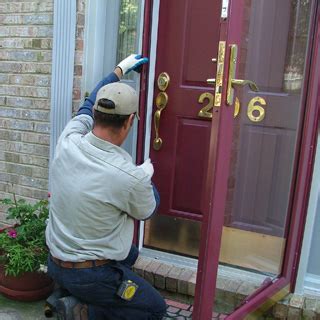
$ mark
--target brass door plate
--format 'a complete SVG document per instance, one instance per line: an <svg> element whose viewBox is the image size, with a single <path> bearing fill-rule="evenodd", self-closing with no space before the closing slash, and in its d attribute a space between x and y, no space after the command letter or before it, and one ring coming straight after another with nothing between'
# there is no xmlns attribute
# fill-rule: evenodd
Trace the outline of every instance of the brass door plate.
<svg viewBox="0 0 320 320"><path fill-rule="evenodd" d="M218 54L217 65L217 69L215 85L215 92L214 105L215 107L219 107L221 106L222 98L222 90L223 80L224 68L225 58L226 42L224 41L220 41L219 44Z"/></svg>
<svg viewBox="0 0 320 320"><path fill-rule="evenodd" d="M232 105L234 100L234 89L232 86L232 81L235 77L237 60L238 50L238 46L234 44L230 46L230 53L229 72L227 92L227 105Z"/></svg>

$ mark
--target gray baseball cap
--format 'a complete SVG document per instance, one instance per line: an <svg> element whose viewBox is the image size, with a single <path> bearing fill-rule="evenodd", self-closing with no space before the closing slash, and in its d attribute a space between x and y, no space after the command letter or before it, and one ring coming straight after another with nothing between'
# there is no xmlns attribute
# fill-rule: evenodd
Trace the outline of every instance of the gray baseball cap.
<svg viewBox="0 0 320 320"><path fill-rule="evenodd" d="M139 120L138 109L139 105L138 104L138 95L136 91L128 85L123 83L118 82L114 82L106 85L100 88L97 94L96 101L93 107L94 109L103 113L112 114L125 115L129 115L135 112ZM98 105L99 99L107 99L113 102L115 108L106 108Z"/></svg>

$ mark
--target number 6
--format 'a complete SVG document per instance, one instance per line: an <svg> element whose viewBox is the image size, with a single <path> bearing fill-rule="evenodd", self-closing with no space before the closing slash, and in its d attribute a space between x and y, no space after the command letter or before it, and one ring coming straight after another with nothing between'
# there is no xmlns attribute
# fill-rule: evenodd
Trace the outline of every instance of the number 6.
<svg viewBox="0 0 320 320"><path fill-rule="evenodd" d="M262 121L265 117L265 109L261 106L265 106L266 104L266 102L264 98L258 97L254 97L256 98L251 99L249 103L247 111L247 115L250 120L254 122L258 122ZM253 113L254 111L259 113L258 117L257 115L256 117ZM255 105L255 103L259 103L261 105Z"/></svg>

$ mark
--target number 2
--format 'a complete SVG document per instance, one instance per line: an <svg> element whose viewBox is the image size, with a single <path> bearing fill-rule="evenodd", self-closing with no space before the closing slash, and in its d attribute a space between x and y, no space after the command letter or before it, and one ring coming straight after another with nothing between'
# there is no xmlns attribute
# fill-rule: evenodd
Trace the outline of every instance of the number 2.
<svg viewBox="0 0 320 320"><path fill-rule="evenodd" d="M208 103L199 111L198 116L203 118L212 119L212 112L209 111L214 107L214 96L210 93L206 92L202 94L201 94L198 100L199 103L204 103L204 100L208 100Z"/></svg>

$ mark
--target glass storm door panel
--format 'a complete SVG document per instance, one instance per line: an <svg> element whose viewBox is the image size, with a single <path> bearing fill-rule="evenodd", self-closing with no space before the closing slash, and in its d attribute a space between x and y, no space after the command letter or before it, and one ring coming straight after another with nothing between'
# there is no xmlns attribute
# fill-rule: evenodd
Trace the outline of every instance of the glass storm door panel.
<svg viewBox="0 0 320 320"><path fill-rule="evenodd" d="M238 49L237 77L241 79L254 79L259 90L255 92L248 86L243 89L235 85L235 101L238 97L240 110L234 121L233 140L227 202L221 256L221 261L227 263L233 260L232 264L259 271L277 275L281 272L282 260L286 242L287 227L290 216L290 196L294 179L294 162L299 138L299 129L304 112L304 107L301 103L307 47L311 1L285 0L281 1L271 0L266 1L257 0L245 2L240 45ZM240 257L237 252L246 253Z"/></svg>
<svg viewBox="0 0 320 320"><path fill-rule="evenodd" d="M301 139L301 126L303 122L305 109L303 94L310 24L312 1L282 0L252 0L243 2L242 13L238 22L238 31L233 39L229 39L228 49L230 53L228 81L234 83L226 96L227 106L233 107L234 113L233 134L230 158L229 174L219 261L219 270L222 275L217 283L217 293L221 286L221 280L229 281L226 269L233 268L231 286L237 287L238 298L224 301L224 312L230 314L248 301L249 297L274 283L281 275L290 224L292 198L296 176L296 161ZM243 82L236 79L255 81Z"/></svg>

